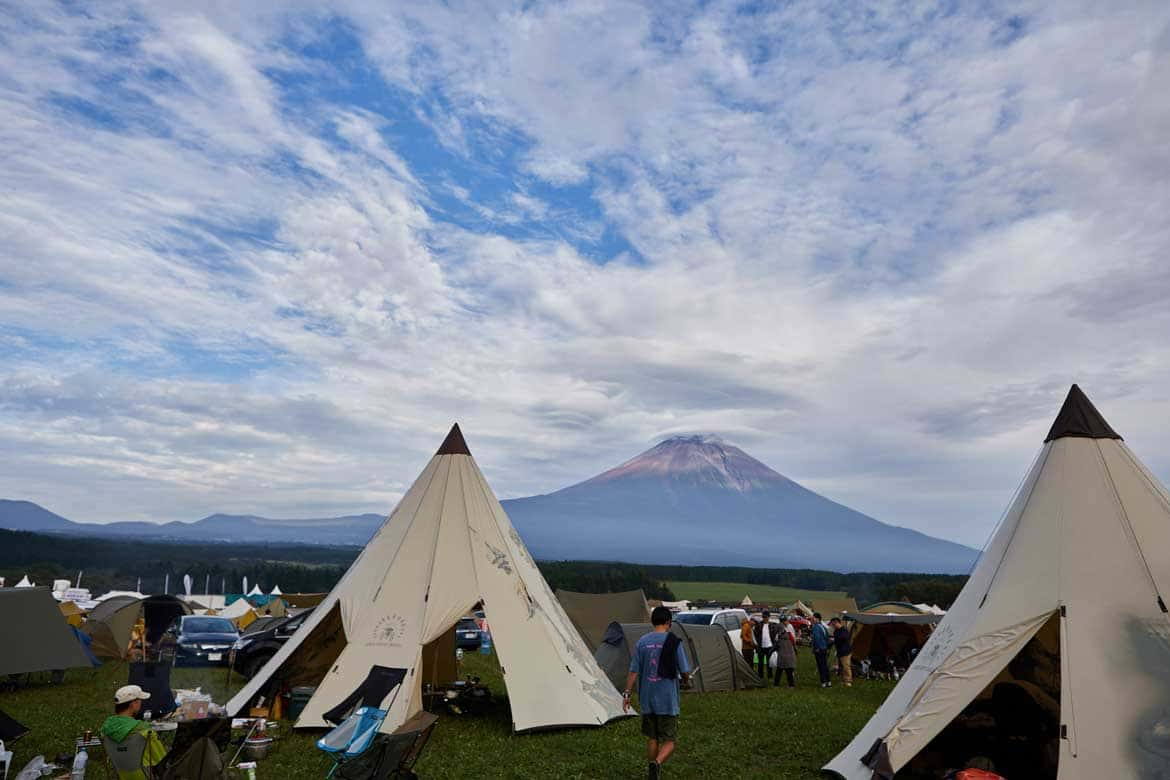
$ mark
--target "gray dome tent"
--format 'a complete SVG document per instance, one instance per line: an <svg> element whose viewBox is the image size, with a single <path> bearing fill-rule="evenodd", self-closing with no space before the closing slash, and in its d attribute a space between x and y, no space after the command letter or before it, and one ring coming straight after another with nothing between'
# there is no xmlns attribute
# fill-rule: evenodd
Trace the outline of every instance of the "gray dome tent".
<svg viewBox="0 0 1170 780"><path fill-rule="evenodd" d="M720 626L686 624L672 623L671 632L678 636L692 668L699 667L690 692L703 693L763 687L764 683L733 646L726 631ZM595 654L596 660L616 688L624 689L633 649L639 639L655 629L648 623L624 623L613 622L609 626L604 637Z"/></svg>
<svg viewBox="0 0 1170 780"><path fill-rule="evenodd" d="M66 622L48 588L0 588L0 624L5 627L4 640L0 645L0 675L8 675L91 666L77 639Z"/></svg>

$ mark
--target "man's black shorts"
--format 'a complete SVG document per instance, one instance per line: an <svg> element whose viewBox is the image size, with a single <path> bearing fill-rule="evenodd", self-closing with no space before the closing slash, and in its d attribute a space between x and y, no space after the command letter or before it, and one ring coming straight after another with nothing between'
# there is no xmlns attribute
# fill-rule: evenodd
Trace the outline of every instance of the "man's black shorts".
<svg viewBox="0 0 1170 780"><path fill-rule="evenodd" d="M642 734L650 739L662 742L673 742L677 740L679 716L648 714L643 714L642 719Z"/></svg>

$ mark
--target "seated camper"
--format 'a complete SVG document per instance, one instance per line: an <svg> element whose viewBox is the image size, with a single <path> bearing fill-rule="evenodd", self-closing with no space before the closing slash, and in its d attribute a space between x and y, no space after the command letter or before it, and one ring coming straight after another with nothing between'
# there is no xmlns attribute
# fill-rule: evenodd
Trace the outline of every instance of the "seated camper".
<svg viewBox="0 0 1170 780"><path fill-rule="evenodd" d="M162 761L167 755L166 748L147 724L138 719L144 701L151 696L136 684L120 687L115 694L115 714L106 719L101 728L102 739L106 752L118 773L120 780L146 780L147 772Z"/></svg>

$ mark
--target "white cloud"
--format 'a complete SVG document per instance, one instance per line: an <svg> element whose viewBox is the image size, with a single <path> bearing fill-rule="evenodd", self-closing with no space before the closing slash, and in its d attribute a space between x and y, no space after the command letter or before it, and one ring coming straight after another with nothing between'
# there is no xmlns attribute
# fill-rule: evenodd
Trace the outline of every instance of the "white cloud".
<svg viewBox="0 0 1170 780"><path fill-rule="evenodd" d="M740 16L723 3L666 12L638 4L592 2L502 6L351 5L329 19L309 10L132 6L80 16L49 6L5 19L0 57L0 233L6 237L0 257L0 446L14 454L0 478L0 495L33 498L77 519L183 518L220 509L294 515L388 509L453 419L459 419L496 488L506 496L553 489L620 461L665 433L716 429L791 476L880 518L979 544L1010 494L1070 381L1080 381L1158 474L1170 477L1170 315L1164 258L1170 246L1170 115L1162 86L1170 66L1170 12L1160 3L1022 10L1015 39L1002 18L887 7L836 19L797 5ZM379 73L389 88L297 47L325 40L339 18L362 46L342 53ZM464 224L435 205L451 195L483 221ZM606 230L636 251L597 249ZM394 119L380 112L408 100Z"/></svg>

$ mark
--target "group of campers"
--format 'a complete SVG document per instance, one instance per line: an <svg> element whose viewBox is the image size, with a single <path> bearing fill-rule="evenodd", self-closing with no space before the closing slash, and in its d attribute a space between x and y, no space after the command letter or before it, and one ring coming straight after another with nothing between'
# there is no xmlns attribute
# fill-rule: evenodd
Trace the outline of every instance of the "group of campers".
<svg viewBox="0 0 1170 780"><path fill-rule="evenodd" d="M797 633L786 617L782 615L774 622L769 610L764 610L758 617L750 616L743 620L741 628L742 654L749 665L754 664L760 677L766 682L771 678L775 687L780 686L782 673L789 688L794 688L797 646ZM852 646L851 633L840 618L833 617L826 625L820 612L812 614L811 647L817 667L821 687L827 688L832 686L829 659L830 651L835 651L836 666L842 682L847 688L852 686Z"/></svg>
<svg viewBox="0 0 1170 780"><path fill-rule="evenodd" d="M667 607L657 606L651 613L652 631L638 639L632 654L623 697L623 711L630 712L632 691L637 685L642 734L647 738L648 778L655 780L660 777L661 766L673 754L678 734L680 687L689 683L692 670L679 636L670 632L673 614ZM766 682L771 676L779 687L783 671L788 687L795 687L797 634L783 617L773 623L770 611L764 610L758 620L746 617L741 626L744 658L750 664L756 662L760 677ZM835 650L837 663L843 684L848 688L852 683L850 633L839 618L832 618L826 625L820 613L814 613L812 620L812 651L816 661L821 687L831 687L831 678L828 660L830 649Z"/></svg>

